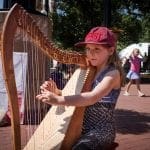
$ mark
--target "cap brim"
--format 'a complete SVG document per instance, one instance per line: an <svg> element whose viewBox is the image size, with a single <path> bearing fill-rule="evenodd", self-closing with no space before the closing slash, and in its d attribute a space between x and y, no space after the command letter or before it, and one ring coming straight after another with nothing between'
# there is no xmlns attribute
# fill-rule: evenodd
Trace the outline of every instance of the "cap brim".
<svg viewBox="0 0 150 150"><path fill-rule="evenodd" d="M73 46L80 47L85 46L87 44L93 44L102 45L106 44L107 45L109 43L103 42L99 43L101 42L79 42L77 43Z"/></svg>

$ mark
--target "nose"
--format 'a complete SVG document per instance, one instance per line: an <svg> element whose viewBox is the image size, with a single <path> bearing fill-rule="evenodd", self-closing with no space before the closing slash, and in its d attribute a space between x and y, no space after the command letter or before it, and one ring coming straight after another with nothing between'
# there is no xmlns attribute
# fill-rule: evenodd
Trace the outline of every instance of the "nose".
<svg viewBox="0 0 150 150"><path fill-rule="evenodd" d="M91 55L94 56L95 55L95 51L90 49L88 50L87 51L87 55Z"/></svg>

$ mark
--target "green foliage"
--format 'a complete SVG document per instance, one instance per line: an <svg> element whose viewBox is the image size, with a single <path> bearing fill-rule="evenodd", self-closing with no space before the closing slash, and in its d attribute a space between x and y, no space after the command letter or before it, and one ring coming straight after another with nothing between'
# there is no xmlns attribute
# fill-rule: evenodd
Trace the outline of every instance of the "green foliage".
<svg viewBox="0 0 150 150"><path fill-rule="evenodd" d="M148 14L146 14L142 22L142 32L139 39L140 39L141 42L150 42L150 15Z"/></svg>
<svg viewBox="0 0 150 150"><path fill-rule="evenodd" d="M85 34L89 31L89 29L95 26L101 26L103 21L104 15L104 0L57 0L53 2L55 2L55 6L54 11L52 15L53 23L53 37L54 41L64 48L68 48L73 47L74 43L75 43L84 39ZM128 45L133 43L144 42L148 42L150 41L149 36L150 38L150 17L149 0L145 0L141 1L137 0L124 0L120 1L116 0L111 0L111 27L116 27L122 30L124 30L123 31L120 36L118 43L118 50L120 50Z"/></svg>
<svg viewBox="0 0 150 150"><path fill-rule="evenodd" d="M131 16L127 15L128 16L122 16L122 24L125 26L122 26L122 28L124 31L120 40L121 42L128 45L134 43L138 43L139 41L139 37L142 31L141 25L141 21L137 20Z"/></svg>

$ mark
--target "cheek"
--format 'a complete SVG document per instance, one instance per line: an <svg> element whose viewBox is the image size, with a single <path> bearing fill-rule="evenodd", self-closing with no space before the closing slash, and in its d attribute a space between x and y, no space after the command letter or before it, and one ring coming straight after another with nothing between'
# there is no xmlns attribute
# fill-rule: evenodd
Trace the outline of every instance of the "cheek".
<svg viewBox="0 0 150 150"><path fill-rule="evenodd" d="M89 59L91 56L91 55L86 53L86 57Z"/></svg>
<svg viewBox="0 0 150 150"><path fill-rule="evenodd" d="M96 56L99 57L101 57L99 58L105 59L111 55L107 52L103 52L105 53L102 53Z"/></svg>

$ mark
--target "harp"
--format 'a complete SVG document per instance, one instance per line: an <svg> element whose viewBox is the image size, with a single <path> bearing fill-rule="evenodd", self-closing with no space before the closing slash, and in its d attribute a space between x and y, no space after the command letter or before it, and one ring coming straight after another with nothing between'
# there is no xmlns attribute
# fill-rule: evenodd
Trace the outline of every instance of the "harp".
<svg viewBox="0 0 150 150"><path fill-rule="evenodd" d="M95 69L91 67L88 67L85 55L80 53L74 52L67 52L58 48L44 35L36 24L33 18L21 7L17 4L15 4L8 13L3 26L3 30L1 38L2 42L2 62L5 82L9 100L11 112L11 123L13 139L13 149L17 150L24 149L32 149L47 150L56 149L69 150L73 144L80 135L83 115L85 107L76 107L78 108L70 107L65 108L65 112L60 115L55 116L55 112L58 107L54 106L51 107L36 129L36 130L25 145L22 146L21 135L21 131L19 113L18 100L16 84L13 62L13 57L14 37L15 33L18 29L23 31L25 37L26 33L31 40L38 48L38 51L42 52L47 58L56 60L61 63L68 64L75 64L80 66L71 78L67 83L62 93L65 95L70 94L68 93L76 94L77 90L80 90L77 92L82 92L87 91L91 89L91 83L93 79L95 73ZM34 84L38 89L35 93L35 95L30 99L34 99L34 97L38 93L40 84L45 80L41 79L41 75L36 68L36 73L39 74L40 83L36 84L34 80ZM40 58L42 54L38 54L35 58ZM75 82L74 88L70 84ZM82 85L78 84L82 81ZM26 96L27 102L28 100L28 96ZM66 118L67 120L64 124L64 121Z"/></svg>

